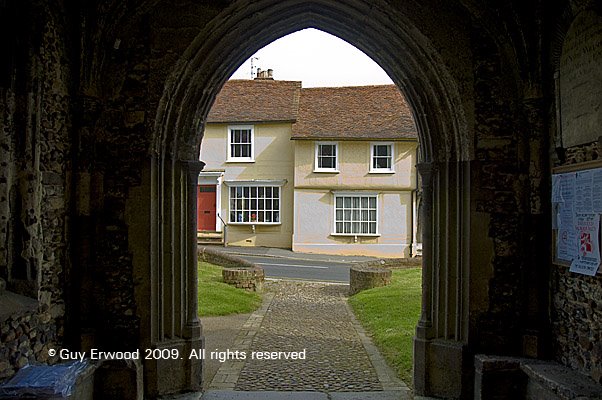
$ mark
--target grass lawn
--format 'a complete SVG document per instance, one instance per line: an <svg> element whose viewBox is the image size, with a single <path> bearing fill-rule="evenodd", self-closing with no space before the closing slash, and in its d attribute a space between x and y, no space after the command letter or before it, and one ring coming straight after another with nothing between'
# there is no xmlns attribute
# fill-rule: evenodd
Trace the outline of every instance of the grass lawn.
<svg viewBox="0 0 602 400"><path fill-rule="evenodd" d="M421 268L412 268L411 269L393 270L391 286L383 287L363 291L351 297L349 301L357 317L370 335L374 342L389 364L397 371L398 375L408 386L412 387L412 362L413 344L412 339L415 333L415 327L420 317L421 303Z"/></svg>
<svg viewBox="0 0 602 400"><path fill-rule="evenodd" d="M255 292L251 292L223 283L222 278L222 267L204 262L199 262L198 267L198 308L199 316L217 316L233 314L248 313L257 309L261 304L262 300L260 295Z"/></svg>

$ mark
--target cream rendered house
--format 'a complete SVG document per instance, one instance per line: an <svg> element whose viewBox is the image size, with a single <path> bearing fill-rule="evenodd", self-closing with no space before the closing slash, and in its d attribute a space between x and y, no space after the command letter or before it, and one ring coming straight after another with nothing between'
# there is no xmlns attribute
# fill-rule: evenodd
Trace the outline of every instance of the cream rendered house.
<svg viewBox="0 0 602 400"><path fill-rule="evenodd" d="M291 248L295 251L331 254L359 254L383 257L407 257L416 254L415 236L416 214L414 198L416 183L415 169L417 145L416 130L407 104L395 85L337 88L301 88L301 82L258 79L227 81L209 114L200 157L207 165L199 177L199 230L223 233L227 223L226 244Z"/></svg>
<svg viewBox="0 0 602 400"><path fill-rule="evenodd" d="M413 202L416 186L416 154L418 145L415 127L407 104L398 89L393 85L334 88L310 88L302 90L298 120L292 127L295 152L293 251L338 254L358 254L382 257L407 257L415 254L416 247L413 242L416 210Z"/></svg>
<svg viewBox="0 0 602 400"><path fill-rule="evenodd" d="M199 158L207 164L199 176L199 211L198 224L200 230L224 233L224 223L227 224L226 245L292 248L293 211L294 149L291 142L292 126L297 117L301 83L296 81L279 81L268 79L251 80L235 80L227 82L218 96L208 117ZM215 213L215 218L204 218Z"/></svg>

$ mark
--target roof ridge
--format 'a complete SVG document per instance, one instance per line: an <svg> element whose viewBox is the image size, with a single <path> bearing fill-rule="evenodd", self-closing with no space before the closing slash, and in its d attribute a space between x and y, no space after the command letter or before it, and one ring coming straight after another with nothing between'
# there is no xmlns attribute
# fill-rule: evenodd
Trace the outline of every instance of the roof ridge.
<svg viewBox="0 0 602 400"><path fill-rule="evenodd" d="M331 86L309 87L304 87L303 90L322 89L345 89L364 88L368 88L389 87L394 87L400 90L395 84L374 84L372 85L364 85L342 86Z"/></svg>

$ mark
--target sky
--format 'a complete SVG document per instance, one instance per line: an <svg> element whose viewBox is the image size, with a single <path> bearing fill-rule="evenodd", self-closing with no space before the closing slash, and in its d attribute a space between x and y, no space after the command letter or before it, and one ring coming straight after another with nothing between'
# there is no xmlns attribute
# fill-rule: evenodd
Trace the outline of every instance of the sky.
<svg viewBox="0 0 602 400"><path fill-rule="evenodd" d="M304 29L281 38L262 48L254 56L253 65L255 72L258 66L261 70L273 69L275 80L293 80L302 81L302 87L356 86L393 83L381 67L361 51L348 43L334 36L315 29ZM251 59L249 59L232 75L231 79L251 79Z"/></svg>

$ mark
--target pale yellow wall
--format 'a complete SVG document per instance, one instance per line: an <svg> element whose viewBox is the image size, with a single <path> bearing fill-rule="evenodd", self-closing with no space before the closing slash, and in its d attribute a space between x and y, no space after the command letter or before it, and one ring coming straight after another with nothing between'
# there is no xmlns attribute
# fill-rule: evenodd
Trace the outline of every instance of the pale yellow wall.
<svg viewBox="0 0 602 400"><path fill-rule="evenodd" d="M292 244L293 214L294 149L290 140L291 132L291 123L266 123L254 125L254 148L255 163L227 162L227 142L228 126L234 124L207 124L201 146L200 159L206 163L205 170L224 170L224 181L261 179L278 180L287 180L286 184L281 188L281 224L268 226L256 225L253 233L252 226L228 224L227 242L232 245L263 246L290 248ZM229 202L228 186L223 185L221 198L222 204L221 216L227 221Z"/></svg>
<svg viewBox="0 0 602 400"><path fill-rule="evenodd" d="M206 129L202 144L200 159L206 163L205 170L224 170L224 181L263 179L288 181L281 189L281 224L274 226L255 225L255 232L252 226L229 224L227 242L231 245L280 247L309 252L339 254L361 254L388 257L408 256L411 237L411 190L415 188L416 142L394 142L394 174L380 174L370 173L370 141L339 142L339 173L314 173L315 141L290 141L291 123L254 124L255 163L226 162L228 124L209 124ZM379 193L379 237L358 237L356 243L354 237L333 236L333 196L330 190L368 190ZM228 210L228 188L224 184L221 197L222 205L221 215L227 220Z"/></svg>
<svg viewBox="0 0 602 400"><path fill-rule="evenodd" d="M412 191L416 186L416 154L417 142L394 142L394 174L370 173L371 141L338 141L339 173L323 172L314 172L315 152L315 141L297 140L293 142L295 147L295 220L293 240L293 251L330 254L365 255L380 257L406 257L410 255L410 246L412 239L412 223L416 223L412 217ZM378 194L378 236L344 236L334 235L334 198L333 191L366 191Z"/></svg>
<svg viewBox="0 0 602 400"><path fill-rule="evenodd" d="M388 174L370 173L370 147L371 141L338 141L339 163L339 173L321 172L314 172L315 150L315 142L310 140L295 140L295 188L319 188L355 189L359 188L391 190L408 190L415 189L416 181L415 171L417 142L394 142L394 174Z"/></svg>
<svg viewBox="0 0 602 400"><path fill-rule="evenodd" d="M293 239L293 251L327 254L358 255L368 255L378 257L408 257L410 252L411 233L412 191L375 191L378 195L378 230L379 236L343 236L333 235L334 229L334 196L332 192L327 190L295 189L295 229Z"/></svg>

